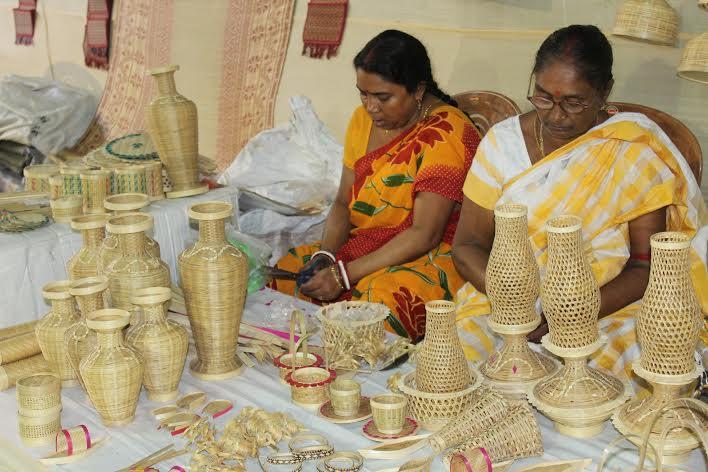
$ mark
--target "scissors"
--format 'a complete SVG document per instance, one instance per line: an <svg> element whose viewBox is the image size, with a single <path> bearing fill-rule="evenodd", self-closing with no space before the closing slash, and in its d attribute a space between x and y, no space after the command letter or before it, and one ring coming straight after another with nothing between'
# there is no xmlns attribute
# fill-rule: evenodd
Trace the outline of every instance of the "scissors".
<svg viewBox="0 0 708 472"><path fill-rule="evenodd" d="M314 276L316 267L312 266L304 270L297 273L278 268L278 267L263 266L261 270L264 276L271 279L290 280L295 280L298 287L306 283Z"/></svg>

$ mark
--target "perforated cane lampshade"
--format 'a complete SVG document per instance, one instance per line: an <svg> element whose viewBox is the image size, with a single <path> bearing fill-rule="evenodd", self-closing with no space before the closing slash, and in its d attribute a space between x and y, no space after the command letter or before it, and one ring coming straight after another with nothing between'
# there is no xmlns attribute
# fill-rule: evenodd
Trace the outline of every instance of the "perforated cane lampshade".
<svg viewBox="0 0 708 472"><path fill-rule="evenodd" d="M678 35L679 16L666 0L625 0L618 9L612 34L630 39L661 45L673 46L676 42Z"/></svg>
<svg viewBox="0 0 708 472"><path fill-rule="evenodd" d="M708 30L697 37L687 42L683 52L681 60L677 68L677 72L679 76L685 79L701 83L708 84Z"/></svg>

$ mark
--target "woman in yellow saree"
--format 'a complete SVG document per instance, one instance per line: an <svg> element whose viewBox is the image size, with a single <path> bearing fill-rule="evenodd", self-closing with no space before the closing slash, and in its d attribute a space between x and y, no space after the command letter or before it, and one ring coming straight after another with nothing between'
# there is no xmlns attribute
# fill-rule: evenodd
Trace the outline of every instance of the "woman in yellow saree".
<svg viewBox="0 0 708 472"><path fill-rule="evenodd" d="M708 310L708 277L706 273L706 253L708 242L708 217L699 186L685 159L659 126L644 115L636 113L608 114L605 104L612 87L612 49L604 35L596 27L573 25L555 32L545 40L537 54L533 73L535 80L528 93L535 110L499 123L490 130L481 143L465 182L463 210L453 249L455 265L468 283L458 293L458 326L468 358L482 360L493 351L495 341L486 327L485 316L491 311L485 294L484 275L494 235L493 209L500 203L522 203L528 207L529 236L543 277L547 258L545 222L560 214L576 214L582 219L585 251L601 289L600 330L609 336L609 343L592 358L594 363L617 374L630 374L630 365L639 355L633 323L648 281L650 258L649 238L652 234L666 230L685 232L693 238L690 262L691 275L704 315ZM537 342L548 329L544 322L529 338Z"/></svg>
<svg viewBox="0 0 708 472"><path fill-rule="evenodd" d="M296 294L313 301L360 300L383 303L391 309L386 328L416 341L425 334L425 302L435 299L452 299L463 282L452 264L451 245L459 216L463 183L480 139L479 134L470 121L438 87L432 77L429 60L424 47L417 39L400 31L388 30L373 38L354 60L362 106L353 113L345 140L343 171L337 198L328 216L322 241L316 244L294 248L276 264L279 268L300 273L314 272L313 276L299 287L293 281L275 280L271 286L286 293Z"/></svg>

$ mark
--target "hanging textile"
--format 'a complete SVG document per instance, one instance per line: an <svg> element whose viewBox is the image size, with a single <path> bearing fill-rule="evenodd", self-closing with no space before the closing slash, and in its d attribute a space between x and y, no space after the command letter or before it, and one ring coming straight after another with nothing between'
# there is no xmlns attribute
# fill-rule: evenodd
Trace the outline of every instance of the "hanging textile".
<svg viewBox="0 0 708 472"><path fill-rule="evenodd" d="M308 9L303 32L303 54L307 53L309 48L309 56L315 58L330 57L336 54L342 39L348 7L348 0L327 1L319 0L311 0L308 4Z"/></svg>
<svg viewBox="0 0 708 472"><path fill-rule="evenodd" d="M83 46L85 57L85 64L90 67L104 69L108 69L109 53L110 22L111 20L111 0L89 0L87 8L87 20L85 28L85 34Z"/></svg>
<svg viewBox="0 0 708 472"><path fill-rule="evenodd" d="M18 7L13 9L16 35L16 39L15 44L22 45L33 45L33 39L36 16L36 0L20 0Z"/></svg>

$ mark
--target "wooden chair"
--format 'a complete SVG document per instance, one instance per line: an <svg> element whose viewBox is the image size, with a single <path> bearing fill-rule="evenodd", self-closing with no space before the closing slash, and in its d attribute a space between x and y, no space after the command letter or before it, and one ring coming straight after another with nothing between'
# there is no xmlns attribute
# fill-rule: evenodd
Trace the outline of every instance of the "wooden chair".
<svg viewBox="0 0 708 472"><path fill-rule="evenodd" d="M472 121L483 135L495 124L507 118L522 113L514 101L502 94L490 91L469 91L452 96L458 103L459 108L469 116Z"/></svg>
<svg viewBox="0 0 708 472"><path fill-rule="evenodd" d="M656 109L641 105L629 103L617 102L609 102L608 105L613 105L621 112L634 112L643 113L659 125L686 159L700 187L703 161L700 145L696 137L681 121L666 113Z"/></svg>

